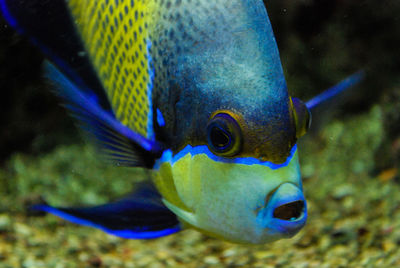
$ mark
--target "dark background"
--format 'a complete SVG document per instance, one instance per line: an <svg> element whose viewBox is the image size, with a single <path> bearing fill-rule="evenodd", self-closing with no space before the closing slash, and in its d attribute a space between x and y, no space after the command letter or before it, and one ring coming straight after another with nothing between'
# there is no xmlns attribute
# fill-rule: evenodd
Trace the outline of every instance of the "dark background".
<svg viewBox="0 0 400 268"><path fill-rule="evenodd" d="M341 108L338 117L344 117L364 112L372 105L378 103L383 107L387 137L376 159L378 159L393 147L399 137L400 129L400 53L400 1L396 0L377 1L321 0L305 0L301 1L289 0L267 1L267 7L277 40L288 85L291 94L306 100L356 71L363 68L367 74L366 79L349 101ZM21 152L39 154L48 151L60 144L68 144L82 142L71 120L50 91L41 75L41 64L43 60L41 53L26 40L5 24L4 20L0 16L0 87L1 91L0 104L0 164L4 163L13 152ZM393 165L396 157L384 161L382 168Z"/></svg>

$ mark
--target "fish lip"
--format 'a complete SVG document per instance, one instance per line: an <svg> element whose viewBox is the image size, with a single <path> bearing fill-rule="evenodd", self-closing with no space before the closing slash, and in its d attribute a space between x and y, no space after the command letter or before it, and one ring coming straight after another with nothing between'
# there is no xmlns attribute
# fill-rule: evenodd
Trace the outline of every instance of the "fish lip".
<svg viewBox="0 0 400 268"><path fill-rule="evenodd" d="M299 187L292 183L282 183L271 192L266 198L265 204L264 208L259 209L257 213L257 219L260 224L271 232L278 233L286 237L290 237L294 235L305 225L307 218L307 204L304 195ZM303 206L302 210L299 216L294 219L285 220L280 218L274 217L274 210L284 205L292 203L297 201L301 201ZM288 194L281 194L287 190L289 189Z"/></svg>

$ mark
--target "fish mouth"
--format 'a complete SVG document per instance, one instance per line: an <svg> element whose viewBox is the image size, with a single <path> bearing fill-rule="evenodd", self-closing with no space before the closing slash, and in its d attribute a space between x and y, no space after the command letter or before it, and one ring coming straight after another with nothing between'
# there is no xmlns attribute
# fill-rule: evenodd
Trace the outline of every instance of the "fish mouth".
<svg viewBox="0 0 400 268"><path fill-rule="evenodd" d="M293 201L279 206L274 209L273 212L273 218L276 218L282 220L291 221L295 221L300 218L304 214L305 206L305 202L302 200L296 200L298 201Z"/></svg>
<svg viewBox="0 0 400 268"><path fill-rule="evenodd" d="M262 226L272 232L278 233L286 237L290 237L297 233L305 224L307 219L307 208L305 199L301 189L292 183L283 183L272 193L267 197L266 206L260 211L258 213L257 217Z"/></svg>

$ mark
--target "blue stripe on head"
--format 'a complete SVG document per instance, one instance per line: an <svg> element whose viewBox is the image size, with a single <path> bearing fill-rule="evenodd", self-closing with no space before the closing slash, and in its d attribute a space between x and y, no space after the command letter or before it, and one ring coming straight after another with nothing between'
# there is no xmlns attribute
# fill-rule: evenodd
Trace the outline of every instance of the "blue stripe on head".
<svg viewBox="0 0 400 268"><path fill-rule="evenodd" d="M231 158L221 157L214 154L210 151L206 145L194 146L188 145L174 156L171 150L166 150L158 161L156 161L154 168L159 170L160 165L165 162L169 162L173 165L175 163L180 159L188 154L190 154L192 157L199 154L205 154L211 159L218 162L239 164L250 165L261 165L266 166L272 169L277 169L285 167L289 164L297 150L297 144L292 147L290 154L287 158L285 162L281 164L276 164L269 161L262 161L256 158L250 157L243 157Z"/></svg>

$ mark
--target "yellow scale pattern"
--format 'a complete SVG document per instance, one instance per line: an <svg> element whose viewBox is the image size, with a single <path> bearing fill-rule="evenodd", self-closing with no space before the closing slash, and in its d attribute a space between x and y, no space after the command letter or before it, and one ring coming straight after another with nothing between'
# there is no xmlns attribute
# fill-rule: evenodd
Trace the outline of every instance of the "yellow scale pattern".
<svg viewBox="0 0 400 268"><path fill-rule="evenodd" d="M117 119L136 132L148 138L152 135L148 129L148 123L152 124L150 96L149 86L152 82L151 71L149 67L149 59L148 50L150 18L154 24L154 12L155 5L154 0L81 0L70 0L68 3L78 31L81 36L94 67L108 96Z"/></svg>

